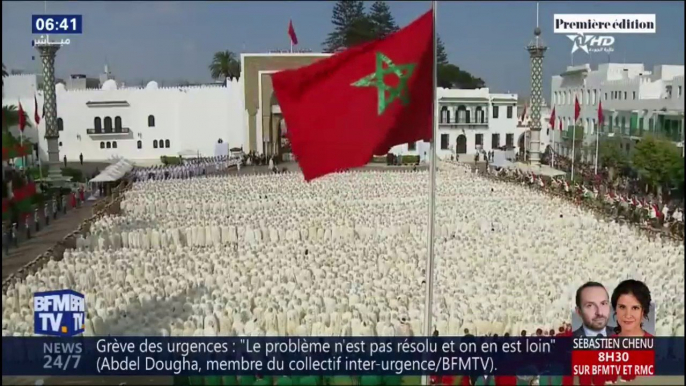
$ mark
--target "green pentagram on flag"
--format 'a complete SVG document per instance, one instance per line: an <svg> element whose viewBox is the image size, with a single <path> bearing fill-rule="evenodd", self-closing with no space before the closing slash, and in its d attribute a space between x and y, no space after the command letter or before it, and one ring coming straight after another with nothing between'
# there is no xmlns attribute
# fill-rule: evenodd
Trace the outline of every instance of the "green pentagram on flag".
<svg viewBox="0 0 686 386"><path fill-rule="evenodd" d="M410 97L407 92L407 83L415 68L416 64L409 64L395 65L392 60L382 53L376 52L376 67L375 72L353 83L352 86L359 87L373 87L377 88L378 96L378 114L381 115L390 104L396 99L400 99L404 106L410 102ZM388 86L384 81L384 76L389 74L395 74L399 79L399 84L394 87Z"/></svg>

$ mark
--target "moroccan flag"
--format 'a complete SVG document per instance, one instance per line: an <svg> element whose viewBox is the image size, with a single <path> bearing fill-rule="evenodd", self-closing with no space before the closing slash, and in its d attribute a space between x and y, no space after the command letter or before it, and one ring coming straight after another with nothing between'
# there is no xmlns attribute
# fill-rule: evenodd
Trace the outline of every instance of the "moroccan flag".
<svg viewBox="0 0 686 386"><path fill-rule="evenodd" d="M603 125L604 121L604 116L602 106L602 102L599 102L598 111L598 124L600 128Z"/></svg>
<svg viewBox="0 0 686 386"><path fill-rule="evenodd" d="M307 181L334 172L365 165L376 155L385 155L394 145L431 140L434 65L433 54L433 14L429 11L405 28L384 38L354 47L300 69L282 71L273 75L273 87L284 117L292 150Z"/></svg>
<svg viewBox="0 0 686 386"><path fill-rule="evenodd" d="M580 105L578 99L578 97L575 97L575 105L574 109L575 119L575 126L580 114Z"/></svg>
<svg viewBox="0 0 686 386"><path fill-rule="evenodd" d="M18 104L19 125L20 130L23 132L26 126L26 117L20 101Z"/></svg>
<svg viewBox="0 0 686 386"><path fill-rule="evenodd" d="M37 126L40 122L40 117L38 113L38 109L37 98L35 94L34 95L34 120Z"/></svg>
<svg viewBox="0 0 686 386"><path fill-rule="evenodd" d="M290 38L291 42L292 45L296 45L298 44L298 40L293 26L292 19L290 22L289 20L288 34Z"/></svg>
<svg viewBox="0 0 686 386"><path fill-rule="evenodd" d="M554 131L555 128L556 114L555 107L554 107L551 114L549 121L549 124Z"/></svg>

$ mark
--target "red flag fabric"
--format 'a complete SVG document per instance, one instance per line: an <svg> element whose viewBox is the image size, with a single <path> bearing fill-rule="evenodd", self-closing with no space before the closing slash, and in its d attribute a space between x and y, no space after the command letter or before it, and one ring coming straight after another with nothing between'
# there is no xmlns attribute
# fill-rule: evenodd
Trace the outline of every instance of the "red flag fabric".
<svg viewBox="0 0 686 386"><path fill-rule="evenodd" d="M23 132L25 128L27 122L26 121L26 117L20 101L18 104L19 125L20 130Z"/></svg>
<svg viewBox="0 0 686 386"><path fill-rule="evenodd" d="M556 114L555 107L554 107L551 114L549 121L549 123L552 129L554 130L555 128Z"/></svg>
<svg viewBox="0 0 686 386"><path fill-rule="evenodd" d="M288 34L291 40L291 42L293 45L297 45L298 44L298 40L293 26L292 19L290 22L289 20Z"/></svg>
<svg viewBox="0 0 686 386"><path fill-rule="evenodd" d="M580 113L580 105L578 99L578 97L575 97L575 105L574 109L575 119L575 125L578 120Z"/></svg>
<svg viewBox="0 0 686 386"><path fill-rule="evenodd" d="M563 123L561 118L559 121L559 131L563 131Z"/></svg>
<svg viewBox="0 0 686 386"><path fill-rule="evenodd" d="M428 142L432 138L433 63L433 14L429 11L406 27L384 38L359 45L300 69L282 71L273 75L273 87L288 129L287 133L294 154L307 181L334 172L365 165L376 155L386 155L392 146L424 140Z"/></svg>
<svg viewBox="0 0 686 386"><path fill-rule="evenodd" d="M602 102L599 102L598 111L598 124L600 128L603 125L604 121L604 116L602 106Z"/></svg>
<svg viewBox="0 0 686 386"><path fill-rule="evenodd" d="M37 98L35 94L34 97L34 120L37 126L40 122L40 117L38 113L38 109Z"/></svg>

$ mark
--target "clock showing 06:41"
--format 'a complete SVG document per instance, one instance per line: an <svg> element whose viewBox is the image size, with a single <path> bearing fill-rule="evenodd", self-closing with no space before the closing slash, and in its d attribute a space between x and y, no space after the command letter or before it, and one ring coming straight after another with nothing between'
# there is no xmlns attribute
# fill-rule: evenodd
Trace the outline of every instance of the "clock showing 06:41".
<svg viewBox="0 0 686 386"><path fill-rule="evenodd" d="M82 34L83 30L82 19L82 15L32 15L32 34Z"/></svg>

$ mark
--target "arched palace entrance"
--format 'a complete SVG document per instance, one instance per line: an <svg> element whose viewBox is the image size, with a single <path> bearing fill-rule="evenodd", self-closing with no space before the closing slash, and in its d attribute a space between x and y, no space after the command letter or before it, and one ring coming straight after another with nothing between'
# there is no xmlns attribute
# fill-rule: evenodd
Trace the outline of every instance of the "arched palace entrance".
<svg viewBox="0 0 686 386"><path fill-rule="evenodd" d="M268 156L274 156L277 161L291 160L292 152L289 140L287 136L287 129L286 124L277 101L276 96L272 94L270 107L271 107L269 123L270 128L269 133L265 138L265 154Z"/></svg>
<svg viewBox="0 0 686 386"><path fill-rule="evenodd" d="M467 152L467 139L465 135L462 134L457 137L456 144L456 153L459 154L466 154Z"/></svg>

